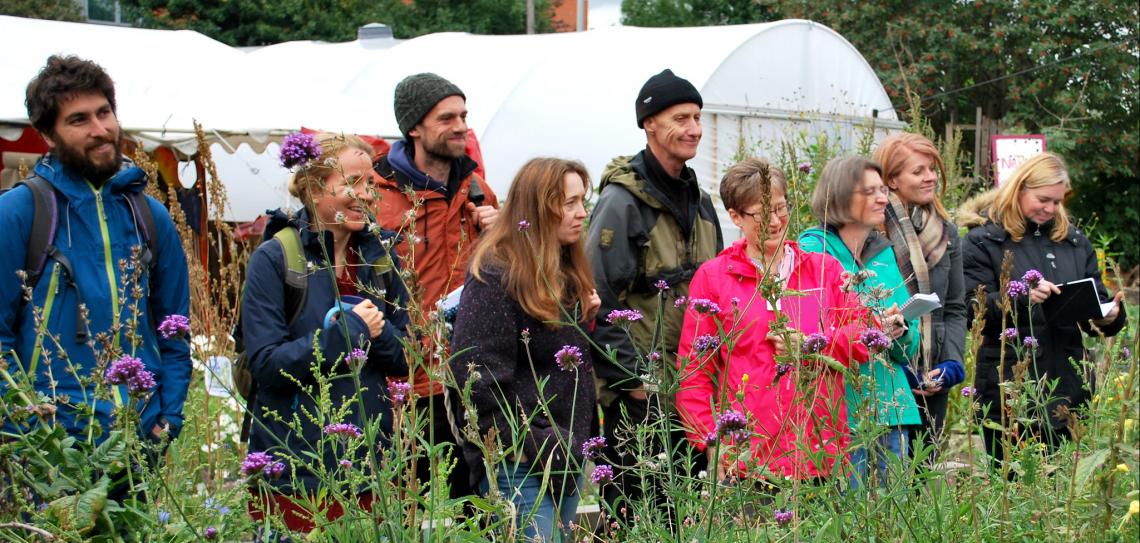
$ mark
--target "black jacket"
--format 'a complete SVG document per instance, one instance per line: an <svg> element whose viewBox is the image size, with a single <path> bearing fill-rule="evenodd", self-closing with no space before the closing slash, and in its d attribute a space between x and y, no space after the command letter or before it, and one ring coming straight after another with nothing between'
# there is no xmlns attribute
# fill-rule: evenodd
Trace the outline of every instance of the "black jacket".
<svg viewBox="0 0 1140 543"><path fill-rule="evenodd" d="M541 477L549 461L555 495L576 492L574 481L583 468L582 444L589 438L595 409L594 371L588 342L583 332L572 326L551 328L528 314L500 285L500 272L485 267L482 273L485 283L469 274L465 283L451 345L456 354L449 364L461 389L475 371L480 378L472 382L471 399L477 412L479 436L484 438L493 427L505 449L517 438L534 476ZM463 452L472 469L472 484L478 483L485 473L482 453L474 443L466 442ZM555 354L566 346L577 346L583 361L576 371L561 369L555 364ZM523 340L524 329L530 337Z"/></svg>
<svg viewBox="0 0 1140 543"><path fill-rule="evenodd" d="M980 215L972 215L967 203L965 224L972 227L965 239L963 257L966 292L972 293L979 285L985 288L986 298L984 313L979 315L971 306L971 320L984 316L983 341L978 353L975 384L982 402L989 405L988 418L999 420L999 362L1001 355L1002 312L999 306L1001 297L1000 276L1005 250L1013 254L1012 280L1019 280L1030 268L1040 271L1046 280L1059 284L1089 277L1093 278L1102 303L1111 299L1101 281L1095 251L1089 240L1076 228L1070 227L1065 238L1059 242L1051 241L1052 222L1041 225L1029 222L1022 241L1014 241L1003 228L986 218L984 209ZM1092 365L1088 363L1073 364L1069 361L1087 360L1082 333L1096 334L1089 323L1060 319L1047 320L1042 305L1034 305L1030 312L1027 295L1015 301L1016 322L1009 315L1005 328L1018 328L1017 348L1025 338L1032 335L1038 342L1035 364L1030 364L1029 378L1037 379L1043 376L1058 382L1045 409L1055 427L1063 427L1065 423L1052 416L1058 405L1080 406L1091 398L1090 388L1095 384ZM1013 344L1007 344L1003 379L1013 381L1013 365L1019 359ZM1122 329L1127 319L1122 306L1118 317L1099 331L1108 337L1114 335Z"/></svg>
<svg viewBox="0 0 1140 543"><path fill-rule="evenodd" d="M298 227L310 271L303 307L293 326L288 326L289 319L281 244L274 239L261 244L250 258L241 310L244 347L258 388L252 409L255 419L251 429L249 451L268 451L280 460L294 459L297 481L289 481L288 475L270 483L283 492L314 491L320 482L308 466L314 462L303 454L314 449L322 438L323 425L344 422L362 427L378 418L380 422L382 447L386 445L392 418L386 377L408 374L401 341L407 331L406 290L398 275L398 260L393 251L384 248L377 236L366 231L354 234L350 244L360 256L357 280L380 296L360 292L381 308L386 322L381 336L368 343L368 329L363 319L350 312L327 328L323 328L324 316L339 298L322 250L322 243L332 253L332 233L309 231L307 213L303 211L291 219L279 211L272 215L267 228L267 237L288 224ZM346 418L313 423L307 415L321 413L316 389L309 394L296 384L316 388L313 370L314 351L320 351L324 361L318 370L332 379L329 394L332 409L340 408L343 398L353 398L357 391L349 368L342 359L356 347L367 349L367 361L359 371L365 414L361 417L354 398ZM343 457L344 445L331 446L333 440L325 440L330 446L323 451L324 468L331 473ZM296 433L290 426L295 414L302 432ZM266 415L266 411L277 413L284 421Z"/></svg>

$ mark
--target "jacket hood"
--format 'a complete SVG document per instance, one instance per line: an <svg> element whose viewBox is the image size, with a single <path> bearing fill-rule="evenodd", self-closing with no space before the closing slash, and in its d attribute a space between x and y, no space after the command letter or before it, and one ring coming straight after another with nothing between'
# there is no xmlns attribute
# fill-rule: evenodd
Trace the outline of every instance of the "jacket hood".
<svg viewBox="0 0 1140 543"><path fill-rule="evenodd" d="M747 252L747 241L741 237L717 256L723 256L730 260L732 264L726 271L731 274L738 276L752 278L759 278L755 263ZM804 260L803 255L805 254L799 247L798 243L790 239L784 241L783 247L790 247L795 254L794 269L799 267Z"/></svg>
<svg viewBox="0 0 1140 543"><path fill-rule="evenodd" d="M648 191L648 171L640 154L620 156L615 158L604 168L600 184L598 189L599 193L607 185L612 183L621 186L647 205L656 209L664 210L665 206L659 198Z"/></svg>
<svg viewBox="0 0 1140 543"><path fill-rule="evenodd" d="M300 234L303 246L308 247L312 246L319 250L318 244L322 241L332 247L331 231L313 231L310 227L310 219L308 210L303 208L292 214L280 208L272 210L267 210L268 220L263 235L263 241L270 239L279 231L289 226L297 228ZM376 230L366 229L359 232L353 233L350 245L358 249L365 262L374 262L389 256L388 248L399 241L399 236L396 232L380 229ZM378 227L378 223L373 223L374 227Z"/></svg>
<svg viewBox="0 0 1140 543"><path fill-rule="evenodd" d="M957 210L957 224L962 227L971 228L983 225L990 220L989 217L990 209L997 196L997 189L992 189L969 199L959 206Z"/></svg>
<svg viewBox="0 0 1140 543"><path fill-rule="evenodd" d="M81 200L87 198L93 198L94 194L86 181L65 168L54 153L49 153L40 161L36 165L34 169L35 173L51 182L53 186L70 200ZM144 190L149 180L148 176L129 159L124 157L119 171L104 183L100 191L109 191L113 194L137 193Z"/></svg>
<svg viewBox="0 0 1140 543"><path fill-rule="evenodd" d="M872 229L864 243L858 259L863 262L868 262L885 250L891 249L893 245L889 239L877 230ZM838 244L846 249L846 246L839 234L838 229L831 225L821 225L805 230L804 234L812 234L823 236L828 244Z"/></svg>

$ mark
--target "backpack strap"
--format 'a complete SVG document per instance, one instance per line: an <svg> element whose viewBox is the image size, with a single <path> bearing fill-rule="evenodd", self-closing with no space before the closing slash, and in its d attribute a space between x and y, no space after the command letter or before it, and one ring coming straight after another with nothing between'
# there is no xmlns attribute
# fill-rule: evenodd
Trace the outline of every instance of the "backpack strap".
<svg viewBox="0 0 1140 543"><path fill-rule="evenodd" d="M281 244L283 251L285 297L287 312L287 328L291 328L297 321L303 309L307 294L307 261L305 257L299 230L291 225L276 232L272 237ZM244 444L248 441L252 425L252 409L257 395L258 387L257 380L250 377L250 390L238 440ZM235 339L240 345L241 323L240 318L235 330Z"/></svg>
<svg viewBox="0 0 1140 543"><path fill-rule="evenodd" d="M27 242L25 263L23 269L27 273L25 283L29 286L34 288L43 272L49 257L49 249L53 244L58 226L58 202L54 188L48 180L34 173L27 178L16 183L15 187L22 185L28 187L33 196L34 208L32 229Z"/></svg>
<svg viewBox="0 0 1140 543"><path fill-rule="evenodd" d="M140 259L142 264L152 271L157 264L157 244L155 238L156 227L152 211L144 192L129 192L125 194L126 200L131 211L135 224L141 235L143 243L143 249Z"/></svg>
<svg viewBox="0 0 1140 543"><path fill-rule="evenodd" d="M307 261L305 257L299 232L296 227L290 226L282 229L275 233L273 237L282 245L285 270L285 284L287 289L292 289L296 295L291 297L286 296L288 303L291 307L290 316L287 322L290 327L296 322L304 305L307 288Z"/></svg>

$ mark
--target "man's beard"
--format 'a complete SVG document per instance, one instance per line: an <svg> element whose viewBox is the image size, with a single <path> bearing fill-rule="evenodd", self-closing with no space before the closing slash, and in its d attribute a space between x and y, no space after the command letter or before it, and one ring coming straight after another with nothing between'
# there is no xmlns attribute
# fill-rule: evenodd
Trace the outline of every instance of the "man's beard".
<svg viewBox="0 0 1140 543"><path fill-rule="evenodd" d="M453 150L449 145L449 140L445 138L441 138L430 145L425 145L424 149L427 154L441 161L451 161L462 157L466 155L466 148L459 151Z"/></svg>
<svg viewBox="0 0 1140 543"><path fill-rule="evenodd" d="M100 165L90 160L86 153L86 149L77 149L66 144L56 136L53 136L54 150L63 166L73 171L84 179L99 187L119 171L122 165L122 155L120 147L121 139L117 138L114 140L100 139L90 145L91 148L106 143L113 143L115 151L113 159L108 163Z"/></svg>

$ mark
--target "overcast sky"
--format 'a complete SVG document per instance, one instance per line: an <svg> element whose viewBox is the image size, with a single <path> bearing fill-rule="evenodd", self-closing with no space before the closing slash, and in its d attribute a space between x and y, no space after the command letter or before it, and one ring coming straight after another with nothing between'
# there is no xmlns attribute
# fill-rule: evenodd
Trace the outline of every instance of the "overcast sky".
<svg viewBox="0 0 1140 543"><path fill-rule="evenodd" d="M621 0L590 0L588 10L588 28L599 28L620 25L621 11Z"/></svg>

